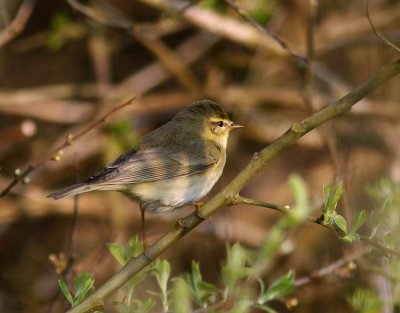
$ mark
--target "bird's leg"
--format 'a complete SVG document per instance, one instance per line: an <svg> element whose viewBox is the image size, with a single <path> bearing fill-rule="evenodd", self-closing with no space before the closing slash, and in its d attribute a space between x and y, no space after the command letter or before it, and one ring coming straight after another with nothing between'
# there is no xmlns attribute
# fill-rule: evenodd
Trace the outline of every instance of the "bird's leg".
<svg viewBox="0 0 400 313"><path fill-rule="evenodd" d="M143 245L144 253L148 259L152 259L148 256L147 252L148 248L148 244L146 239L145 228L145 208L141 205L140 204L141 219L141 223L142 241Z"/></svg>
<svg viewBox="0 0 400 313"><path fill-rule="evenodd" d="M204 202L198 201L194 203L195 209L195 214L199 219L203 221L206 220L206 216L205 218L200 211L200 209L203 205L204 207ZM189 227L185 221L186 220L182 218L178 220L177 224L183 228L187 228Z"/></svg>
<svg viewBox="0 0 400 313"><path fill-rule="evenodd" d="M200 220L205 221L206 219L203 215L202 213L201 215L200 209L203 205L204 207L204 202L198 201L194 203L193 202L195 209L194 213ZM183 228L188 228L189 226L186 222L184 218L180 218L176 224Z"/></svg>

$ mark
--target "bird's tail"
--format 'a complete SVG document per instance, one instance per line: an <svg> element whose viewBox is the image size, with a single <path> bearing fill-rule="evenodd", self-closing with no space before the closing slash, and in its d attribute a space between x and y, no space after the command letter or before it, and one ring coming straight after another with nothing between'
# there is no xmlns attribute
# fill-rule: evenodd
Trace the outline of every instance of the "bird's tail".
<svg viewBox="0 0 400 313"><path fill-rule="evenodd" d="M54 200L62 198L66 196L70 196L79 194L94 190L95 190L94 186L90 186L84 183L80 183L73 185L57 191L46 196L49 198L56 199Z"/></svg>

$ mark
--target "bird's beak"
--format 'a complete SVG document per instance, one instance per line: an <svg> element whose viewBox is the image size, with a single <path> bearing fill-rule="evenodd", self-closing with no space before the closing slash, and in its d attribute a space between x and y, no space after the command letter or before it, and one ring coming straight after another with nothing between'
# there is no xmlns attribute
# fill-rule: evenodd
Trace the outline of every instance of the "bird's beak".
<svg viewBox="0 0 400 313"><path fill-rule="evenodd" d="M237 124L233 122L228 126L232 129L240 128L244 127L244 126Z"/></svg>

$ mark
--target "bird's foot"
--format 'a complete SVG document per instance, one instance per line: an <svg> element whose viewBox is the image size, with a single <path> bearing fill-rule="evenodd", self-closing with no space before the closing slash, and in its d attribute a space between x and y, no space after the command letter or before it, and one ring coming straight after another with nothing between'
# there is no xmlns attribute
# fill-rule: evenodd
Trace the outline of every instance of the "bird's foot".
<svg viewBox="0 0 400 313"><path fill-rule="evenodd" d="M194 203L194 205L196 209L197 210L198 210L205 205L205 202L201 201L198 201Z"/></svg>
<svg viewBox="0 0 400 313"><path fill-rule="evenodd" d="M200 210L203 205L204 207L204 202L199 201L194 203L195 209L194 213L199 219L203 221L206 220L206 217L202 214ZM180 227L186 229L190 227L190 226L187 221L183 218L180 218L177 223L177 227Z"/></svg>
<svg viewBox="0 0 400 313"><path fill-rule="evenodd" d="M194 203L195 209L195 213L197 217L203 221L206 220L206 217L202 214L200 210L204 205L205 203L201 201L199 201Z"/></svg>

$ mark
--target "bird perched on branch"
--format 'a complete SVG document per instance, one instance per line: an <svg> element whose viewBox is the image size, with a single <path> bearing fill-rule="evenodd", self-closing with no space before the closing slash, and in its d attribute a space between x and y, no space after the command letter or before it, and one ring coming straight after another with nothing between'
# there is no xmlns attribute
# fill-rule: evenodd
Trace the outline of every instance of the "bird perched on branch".
<svg viewBox="0 0 400 313"><path fill-rule="evenodd" d="M49 198L57 199L67 196L75 195L91 191L103 191L112 190L121 192L130 197L139 201L141 210L143 239L144 241L144 218L145 212L166 212L187 204L194 204L208 193L222 174L226 159L226 150L227 142L230 131L241 126L232 122L222 107L216 103L209 100L201 100L195 102L181 111L170 121L144 136L138 146L123 154L100 171L84 181L48 195Z"/></svg>

